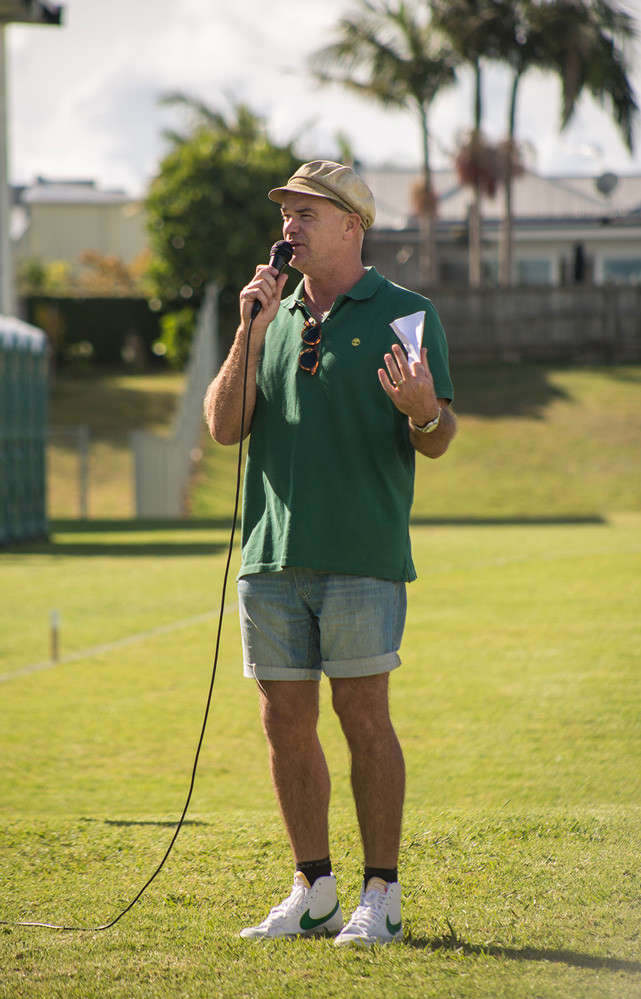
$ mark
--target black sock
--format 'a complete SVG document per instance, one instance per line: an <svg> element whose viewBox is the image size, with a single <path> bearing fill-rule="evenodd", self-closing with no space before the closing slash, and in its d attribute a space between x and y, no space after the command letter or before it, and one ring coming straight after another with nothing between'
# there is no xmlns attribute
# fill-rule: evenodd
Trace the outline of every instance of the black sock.
<svg viewBox="0 0 641 999"><path fill-rule="evenodd" d="M396 883L398 880L398 868L388 869L365 866L364 875L364 886L366 887L369 881L373 877L377 877L389 883Z"/></svg>
<svg viewBox="0 0 641 999"><path fill-rule="evenodd" d="M306 862L296 862L296 870L302 872L307 879L311 887L318 878L331 875L332 871L330 857L319 860Z"/></svg>

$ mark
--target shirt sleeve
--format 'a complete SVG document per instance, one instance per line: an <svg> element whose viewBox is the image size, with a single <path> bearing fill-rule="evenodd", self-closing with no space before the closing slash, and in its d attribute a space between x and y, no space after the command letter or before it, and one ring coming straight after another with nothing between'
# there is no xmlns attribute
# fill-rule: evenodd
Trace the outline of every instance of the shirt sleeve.
<svg viewBox="0 0 641 999"><path fill-rule="evenodd" d="M434 381L434 385L437 398L441 398L452 402L454 395L454 391L449 369L449 355L446 337L438 312L431 302L427 300L425 322L423 338L423 344L428 350L428 364Z"/></svg>

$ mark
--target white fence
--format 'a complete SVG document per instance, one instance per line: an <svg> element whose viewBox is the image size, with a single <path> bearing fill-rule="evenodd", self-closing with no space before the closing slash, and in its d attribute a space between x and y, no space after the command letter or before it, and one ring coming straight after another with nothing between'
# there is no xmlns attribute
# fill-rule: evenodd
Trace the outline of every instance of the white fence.
<svg viewBox="0 0 641 999"><path fill-rule="evenodd" d="M217 291L216 286L209 286L200 313L187 369L186 385L168 437L142 431L134 431L131 436L134 464L136 517L180 517L184 512L185 497L194 462L198 455L204 427L203 400L206 390L219 365Z"/></svg>

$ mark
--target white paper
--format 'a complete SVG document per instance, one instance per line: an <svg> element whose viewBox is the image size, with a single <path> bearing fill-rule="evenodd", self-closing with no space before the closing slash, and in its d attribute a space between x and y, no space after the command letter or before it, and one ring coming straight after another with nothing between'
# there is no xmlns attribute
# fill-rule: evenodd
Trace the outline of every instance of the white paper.
<svg viewBox="0 0 641 999"><path fill-rule="evenodd" d="M390 324L396 334L405 348L409 361L420 361L420 353L422 342L426 312L421 311L410 315L398 318Z"/></svg>

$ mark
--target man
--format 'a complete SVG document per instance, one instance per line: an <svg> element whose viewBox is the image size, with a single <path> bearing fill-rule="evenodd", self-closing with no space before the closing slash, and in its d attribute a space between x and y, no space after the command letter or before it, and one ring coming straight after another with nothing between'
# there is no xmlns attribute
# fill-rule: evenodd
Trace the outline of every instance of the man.
<svg viewBox="0 0 641 999"><path fill-rule="evenodd" d="M388 673L401 664L398 654L405 617L405 583L415 578L409 540L415 450L434 459L444 453L456 431L444 333L431 302L390 282L362 264L363 233L374 222L375 204L368 186L349 168L326 160L304 164L284 186L268 193L281 207L284 237L293 250L290 266L302 272L303 281L287 299L280 301L287 277L262 264L240 295L241 321L231 352L206 394L205 409L212 436L222 444L234 444L251 431L244 490L241 570L238 583L245 675L256 679L274 789L296 864L293 892L258 925L241 931L249 939L337 932L336 945L386 943L402 938L400 885L397 871L404 793L404 762L388 709ZM365 870L360 903L345 928L331 866L328 829L330 778L317 731L320 680L323 672L330 678L333 704L350 749L352 784L364 852ZM410 361L390 323L425 312L422 352ZM240 430L245 358L248 364L245 424ZM248 342L252 305L261 305Z"/></svg>

